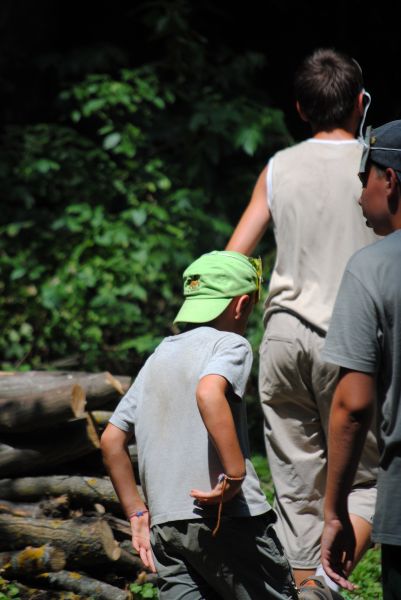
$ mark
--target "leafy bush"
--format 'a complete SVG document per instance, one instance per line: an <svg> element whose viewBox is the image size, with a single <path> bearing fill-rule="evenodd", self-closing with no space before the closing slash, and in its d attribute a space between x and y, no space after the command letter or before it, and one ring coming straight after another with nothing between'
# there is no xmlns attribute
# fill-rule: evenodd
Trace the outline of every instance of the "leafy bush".
<svg viewBox="0 0 401 600"><path fill-rule="evenodd" d="M283 135L285 131L280 115L236 97L224 106L223 91L213 93L211 85L192 106L194 92L189 96L178 91L178 101L167 85L162 85L153 67L122 71L119 77L92 75L60 94L60 122L6 127L2 137L0 164L6 202L0 220L0 317L4 325L0 343L1 369L24 368L60 364L60 360L88 370L106 368L118 371L136 370L161 337L176 332L172 322L181 300L181 271L200 253L224 245L230 231L230 202L224 204L220 186L213 186L213 177L203 177L207 170L201 156L210 157L209 174L230 156L234 158L254 152L261 141L255 132L275 131ZM191 158L183 156L178 163L178 148L191 149ZM228 191L234 176L226 178Z"/></svg>

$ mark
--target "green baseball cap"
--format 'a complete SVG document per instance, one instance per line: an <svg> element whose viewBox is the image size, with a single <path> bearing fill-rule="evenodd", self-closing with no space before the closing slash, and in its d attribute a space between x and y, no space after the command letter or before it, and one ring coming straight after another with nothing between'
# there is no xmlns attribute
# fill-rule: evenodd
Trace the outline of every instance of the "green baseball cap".
<svg viewBox="0 0 401 600"><path fill-rule="evenodd" d="M226 308L233 298L256 291L260 292L262 277L262 264L260 258L251 258L237 252L229 251L213 251L203 255L192 263L183 273L183 289L185 300L174 321L174 322L197 323L206 323L218 317Z"/></svg>

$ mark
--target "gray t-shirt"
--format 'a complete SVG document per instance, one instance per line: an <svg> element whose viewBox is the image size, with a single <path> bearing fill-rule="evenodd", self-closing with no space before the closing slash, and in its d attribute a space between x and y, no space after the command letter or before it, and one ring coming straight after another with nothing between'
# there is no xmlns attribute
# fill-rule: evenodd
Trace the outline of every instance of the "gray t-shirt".
<svg viewBox="0 0 401 600"><path fill-rule="evenodd" d="M363 372L376 374L378 403L381 409L379 414L381 455L378 485L378 495L373 532L375 541L387 544L401 545L401 229L357 252L350 260L345 271L335 305L331 323L322 356L328 362L347 368Z"/></svg>
<svg viewBox="0 0 401 600"><path fill-rule="evenodd" d="M177 520L186 520L214 515L216 511L198 508L189 494L192 488L208 491L214 487L223 468L200 415L196 400L196 388L201 377L212 374L222 375L231 385L232 391L228 400L233 414L238 436L243 453L246 458L247 475L242 487L242 492L224 506L224 515L239 516L260 515L270 509L249 458L246 411L243 395L252 364L252 351L248 342L242 336L202 326L175 336L165 338L146 362L130 389L120 402L109 422L123 430L135 432L138 450L139 471L143 490L150 512L152 525Z"/></svg>

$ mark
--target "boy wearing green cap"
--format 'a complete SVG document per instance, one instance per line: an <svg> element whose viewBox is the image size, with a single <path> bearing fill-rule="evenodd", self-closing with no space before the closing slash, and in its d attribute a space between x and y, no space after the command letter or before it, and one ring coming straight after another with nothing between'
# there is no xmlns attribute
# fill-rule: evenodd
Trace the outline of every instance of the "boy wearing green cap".
<svg viewBox="0 0 401 600"><path fill-rule="evenodd" d="M165 338L146 362L133 385L121 401L101 438L104 460L124 510L132 525L133 543L145 565L157 572L161 600L196 599L216 599L297 598L289 566L273 528L275 515L266 501L249 458L245 404L243 397L252 362L252 350L243 336L248 318L259 293L261 269L256 261L236 252L223 251L204 254L184 271L184 302L174 322L190 324L190 328L178 335ZM135 430L140 476L145 504L137 490L127 445Z"/></svg>

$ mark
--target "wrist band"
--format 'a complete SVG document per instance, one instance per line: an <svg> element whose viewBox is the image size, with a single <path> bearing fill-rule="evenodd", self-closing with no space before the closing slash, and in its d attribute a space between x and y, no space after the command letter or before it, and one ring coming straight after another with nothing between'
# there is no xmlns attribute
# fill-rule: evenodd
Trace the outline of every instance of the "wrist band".
<svg viewBox="0 0 401 600"><path fill-rule="evenodd" d="M218 483L222 483L224 480L233 481L241 481L245 479L246 475L246 473L240 476L235 477L233 476L228 475L224 473L221 473L218 477Z"/></svg>
<svg viewBox="0 0 401 600"><path fill-rule="evenodd" d="M246 478L246 473L243 475L238 477L234 477L224 474L226 473L221 473L218 477L218 483L223 483L222 489L221 496L218 509L218 513L217 522L215 528L212 533L213 538L216 535L220 527L221 516L223 504L223 500L225 489L226 489L227 481L242 481Z"/></svg>
<svg viewBox="0 0 401 600"><path fill-rule="evenodd" d="M128 520L130 521L133 517L140 517L144 515L144 514L149 512L149 511L145 509L146 510L139 510L132 513L128 516Z"/></svg>

